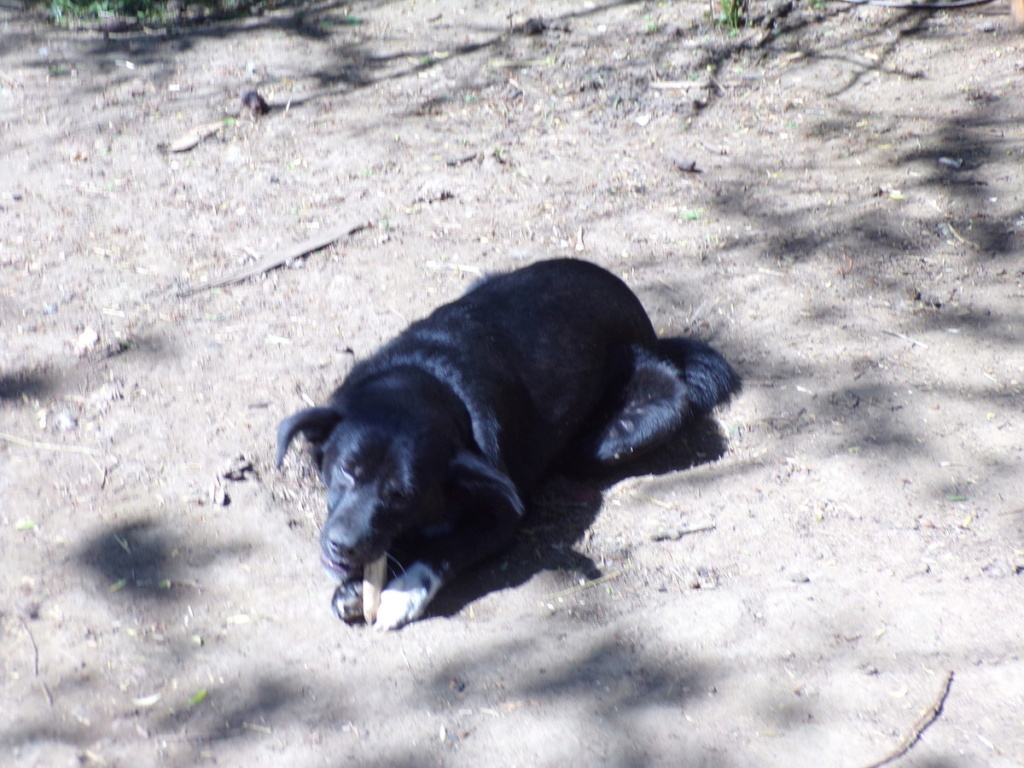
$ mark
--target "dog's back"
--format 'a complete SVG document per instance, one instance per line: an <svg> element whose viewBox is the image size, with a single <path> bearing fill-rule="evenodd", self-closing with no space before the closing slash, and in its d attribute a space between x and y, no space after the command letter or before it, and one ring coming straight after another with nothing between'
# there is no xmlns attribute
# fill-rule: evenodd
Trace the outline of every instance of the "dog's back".
<svg viewBox="0 0 1024 768"><path fill-rule="evenodd" d="M696 341L659 339L639 299L621 279L597 265L569 258L538 262L510 273L483 279L460 298L415 323L372 358L352 371L345 388L399 366L412 366L426 370L453 388L470 413L476 443L490 461L506 470L520 489L530 489L599 413L609 418L623 407L622 393L635 373L641 351L649 351L651 359L664 360L678 371L681 388L672 405L673 423L657 426L667 432L695 413L709 411L739 388L739 379L718 352Z"/></svg>
<svg viewBox="0 0 1024 768"><path fill-rule="evenodd" d="M483 279L458 300L443 306L408 328L374 356L355 368L339 392L396 367L411 366L426 370L454 389L469 411L477 445L495 465L505 467L518 487L530 487L562 452L607 391L614 356L631 345L650 346L656 344L656 334L640 302L624 282L598 266L578 260L560 259L535 263L520 270Z"/></svg>

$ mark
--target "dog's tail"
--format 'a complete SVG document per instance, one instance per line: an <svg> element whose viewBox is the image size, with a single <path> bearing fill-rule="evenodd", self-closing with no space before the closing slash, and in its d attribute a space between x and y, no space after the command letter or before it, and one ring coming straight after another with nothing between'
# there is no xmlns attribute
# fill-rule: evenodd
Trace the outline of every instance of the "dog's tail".
<svg viewBox="0 0 1024 768"><path fill-rule="evenodd" d="M687 388L687 397L693 413L709 413L718 405L726 402L742 388L740 377L721 354L703 342L684 338L668 338L658 340L658 355L669 361L681 371L683 380Z"/></svg>

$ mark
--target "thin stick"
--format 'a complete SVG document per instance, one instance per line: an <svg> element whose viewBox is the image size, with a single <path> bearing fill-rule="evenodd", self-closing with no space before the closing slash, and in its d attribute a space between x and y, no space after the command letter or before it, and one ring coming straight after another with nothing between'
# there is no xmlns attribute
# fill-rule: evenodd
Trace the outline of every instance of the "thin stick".
<svg viewBox="0 0 1024 768"><path fill-rule="evenodd" d="M965 239L952 225L947 222L946 225L950 230L955 237L959 241L963 244L973 247L977 247L974 243L970 241Z"/></svg>
<svg viewBox="0 0 1024 768"><path fill-rule="evenodd" d="M446 263L433 260L428 260L424 265L429 269L437 271L448 270L458 273L467 273L481 276L485 273L480 267L468 265Z"/></svg>
<svg viewBox="0 0 1024 768"><path fill-rule="evenodd" d="M371 226L369 222L361 222L354 225L350 224L337 227L292 246L279 255L268 257L254 265L239 271L206 283L187 288L177 294L182 298L207 290L241 282L250 278L273 270L284 265L293 260L307 255L323 248L346 236L350 236Z"/></svg>
<svg viewBox="0 0 1024 768"><path fill-rule="evenodd" d="M96 456L102 456L102 452L80 445L62 445L58 442L41 442L37 440L29 440L4 432L0 432L0 439L24 447L30 447L39 451L55 451L67 454L80 454L87 457L94 464L99 471L99 488L106 487L106 469L96 460Z"/></svg>
<svg viewBox="0 0 1024 768"><path fill-rule="evenodd" d="M623 571L621 570L616 572L593 579L582 584L565 590L548 595L545 599L548 600L563 598L612 580L622 575Z"/></svg>
<svg viewBox="0 0 1024 768"><path fill-rule="evenodd" d="M726 96L728 93L726 89L713 77L709 76L709 80L711 84L715 86L723 96Z"/></svg>
<svg viewBox="0 0 1024 768"><path fill-rule="evenodd" d="M708 88L707 82L689 81L679 81L657 80L649 83L649 88L659 90L686 90L692 88Z"/></svg>
<svg viewBox="0 0 1024 768"><path fill-rule="evenodd" d="M479 154L477 151L469 154L458 157L454 157L446 160L446 165L450 167L456 167L476 159Z"/></svg>
<svg viewBox="0 0 1024 768"><path fill-rule="evenodd" d="M927 349L928 345L905 335L901 333L889 330L883 330L883 333L899 338L917 346Z"/></svg>
<svg viewBox="0 0 1024 768"><path fill-rule="evenodd" d="M18 619L21 625L24 629L30 641L33 651L33 666L34 676L39 679L39 651L33 635L29 627L23 618L19 615ZM45 682L40 679L40 685L47 699L49 706L52 708L54 704L53 698Z"/></svg>
<svg viewBox="0 0 1024 768"><path fill-rule="evenodd" d="M78 453L90 456L102 455L100 451L81 446L67 445L36 441L20 438L16 436L5 433L0 433L0 439L13 444L40 450L48 450L62 452Z"/></svg>
<svg viewBox="0 0 1024 768"><path fill-rule="evenodd" d="M871 764L866 768L879 768L905 755L920 739L923 733L937 718L941 712L945 701L949 693L954 675L954 671L948 671L941 693L932 704L924 711L898 746L879 761Z"/></svg>
<svg viewBox="0 0 1024 768"><path fill-rule="evenodd" d="M681 539L685 536L697 533L709 531L716 529L716 523L713 522L689 528L684 528L673 531L664 531L652 534L651 540L656 542L667 541L676 541Z"/></svg>

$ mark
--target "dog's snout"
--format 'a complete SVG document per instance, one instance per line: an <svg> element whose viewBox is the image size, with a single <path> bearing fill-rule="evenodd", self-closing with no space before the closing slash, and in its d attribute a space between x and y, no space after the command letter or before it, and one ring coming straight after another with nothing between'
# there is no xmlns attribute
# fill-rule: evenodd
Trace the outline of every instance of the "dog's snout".
<svg viewBox="0 0 1024 768"><path fill-rule="evenodd" d="M337 563L346 564L353 564L357 561L358 547L358 542L351 536L349 532L339 526L330 526L325 529L322 538L323 548L330 559Z"/></svg>
<svg viewBox="0 0 1024 768"><path fill-rule="evenodd" d="M321 545L324 558L328 561L345 569L356 569L377 558L381 553L384 543L375 533L372 519L364 519L348 510L349 514L330 514L321 534Z"/></svg>

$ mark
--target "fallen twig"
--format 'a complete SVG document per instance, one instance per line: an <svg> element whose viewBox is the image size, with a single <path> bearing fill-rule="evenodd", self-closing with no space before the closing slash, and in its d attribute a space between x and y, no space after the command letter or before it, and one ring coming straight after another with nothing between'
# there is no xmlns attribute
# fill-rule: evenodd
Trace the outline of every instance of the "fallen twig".
<svg viewBox="0 0 1024 768"><path fill-rule="evenodd" d="M66 445L30 440L25 439L5 433L0 433L0 439L13 444L34 449L81 454L87 456L100 471L100 485L101 489L105 487L107 473L107 469L100 464L96 457L102 455L101 451L82 446Z"/></svg>
<svg viewBox="0 0 1024 768"><path fill-rule="evenodd" d="M49 705L52 709L54 702L52 695L44 680L39 679L39 651L33 635L28 625L20 615L18 619L21 625L24 629L30 641L33 651L33 669L34 675L39 681L42 689L47 699Z"/></svg>
<svg viewBox="0 0 1024 768"><path fill-rule="evenodd" d="M297 244L285 250L282 254L266 258L256 264L239 271L203 284L189 287L179 292L179 297L184 298L202 291L237 283L280 267L295 259L300 258L319 250L346 236L350 236L373 225L367 222L361 222L354 225L350 224L335 228Z"/></svg>
<svg viewBox="0 0 1024 768"><path fill-rule="evenodd" d="M979 247L973 242L964 238L950 223L946 222L946 225L950 231L960 243L976 249Z"/></svg>
<svg viewBox="0 0 1024 768"><path fill-rule="evenodd" d="M709 75L708 78L710 83L719 91L722 96L727 96L728 92L725 87L721 84L713 77Z"/></svg>
<svg viewBox="0 0 1024 768"><path fill-rule="evenodd" d="M678 171L701 174L702 170L697 167L696 160L687 160L675 159L673 162Z"/></svg>
<svg viewBox="0 0 1024 768"><path fill-rule="evenodd" d="M690 81L668 80L656 80L649 83L649 88L657 90L688 90L693 88L710 89L710 84L706 81Z"/></svg>
<svg viewBox="0 0 1024 768"><path fill-rule="evenodd" d="M672 531L660 531L651 535L651 540L656 542L667 541L677 541L688 535L714 530L717 524L712 522L703 525L680 529Z"/></svg>
<svg viewBox="0 0 1024 768"><path fill-rule="evenodd" d="M467 273L482 277L485 271L481 268L476 266L446 263L433 260L428 260L424 265L429 269L437 271L448 270L458 273Z"/></svg>
<svg viewBox="0 0 1024 768"><path fill-rule="evenodd" d="M931 705L924 711L898 746L879 761L871 764L865 768L879 768L903 756L918 742L924 732L937 718L941 712L945 701L949 693L954 675L954 671L949 671L946 676L945 682L939 695Z"/></svg>
<svg viewBox="0 0 1024 768"><path fill-rule="evenodd" d="M478 152L472 152L472 153L458 157L454 157L446 160L446 165L450 167L456 167L473 160L477 158L479 154Z"/></svg>
<svg viewBox="0 0 1024 768"><path fill-rule="evenodd" d="M5 433L0 433L0 439L13 444L40 450L49 450L53 451L79 453L90 456L94 456L101 455L101 451L81 446L56 444L25 439Z"/></svg>
<svg viewBox="0 0 1024 768"><path fill-rule="evenodd" d="M927 349L928 345L924 343L898 332L883 329L883 332L889 335L899 338L912 344Z"/></svg>
<svg viewBox="0 0 1024 768"><path fill-rule="evenodd" d="M224 126L224 120L219 120L194 127L190 129L184 134L170 143L168 146L168 150L173 153L178 153L190 150L207 138L219 132Z"/></svg>
<svg viewBox="0 0 1024 768"><path fill-rule="evenodd" d="M708 300L701 303L690 315L686 320L684 324L684 327L692 329L696 327L698 321L704 314L708 308L718 302L716 301Z"/></svg>
<svg viewBox="0 0 1024 768"><path fill-rule="evenodd" d="M620 570L588 581L574 587L548 595L545 599L550 600L564 598L606 582L618 578L624 571Z"/></svg>

